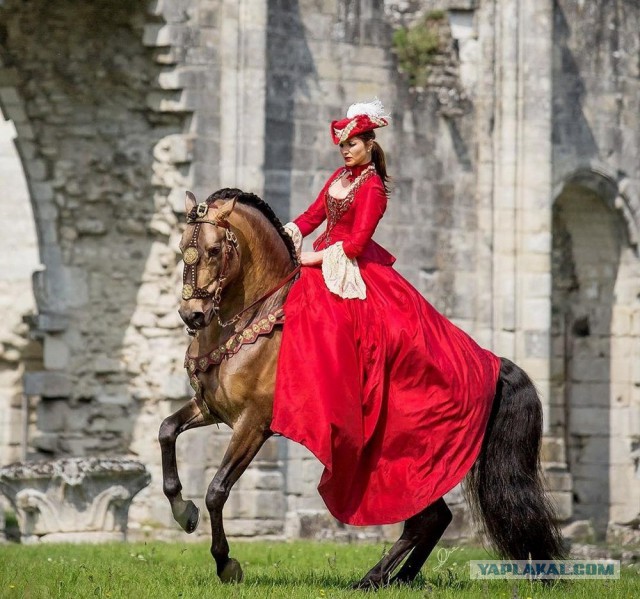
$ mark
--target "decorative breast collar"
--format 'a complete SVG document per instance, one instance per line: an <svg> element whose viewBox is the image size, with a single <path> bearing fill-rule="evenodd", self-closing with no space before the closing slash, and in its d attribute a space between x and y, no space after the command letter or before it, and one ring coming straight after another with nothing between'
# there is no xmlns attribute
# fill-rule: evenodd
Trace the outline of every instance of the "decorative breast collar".
<svg viewBox="0 0 640 599"><path fill-rule="evenodd" d="M229 358L237 353L243 345L252 344L257 340L259 336L269 334L275 327L284 324L284 311L282 307L279 307L270 312L266 317L262 318L248 326L240 332L236 333L224 343L220 345L212 351L202 355L193 357L186 353L184 362L184 366L190 375L192 387L197 391L193 383L200 384L195 375L199 372L205 372L213 365L219 365L225 358Z"/></svg>

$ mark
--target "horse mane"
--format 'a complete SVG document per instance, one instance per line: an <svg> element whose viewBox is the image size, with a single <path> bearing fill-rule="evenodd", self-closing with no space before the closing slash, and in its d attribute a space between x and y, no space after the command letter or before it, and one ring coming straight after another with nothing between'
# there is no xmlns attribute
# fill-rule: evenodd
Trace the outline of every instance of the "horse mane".
<svg viewBox="0 0 640 599"><path fill-rule="evenodd" d="M235 197L240 203L257 209L271 224L276 230L286 246L292 261L295 266L299 264L295 246L293 240L285 231L281 222L269 204L255 194L251 193L245 192L237 188L222 188L210 195L205 201L208 205L217 200L229 200Z"/></svg>

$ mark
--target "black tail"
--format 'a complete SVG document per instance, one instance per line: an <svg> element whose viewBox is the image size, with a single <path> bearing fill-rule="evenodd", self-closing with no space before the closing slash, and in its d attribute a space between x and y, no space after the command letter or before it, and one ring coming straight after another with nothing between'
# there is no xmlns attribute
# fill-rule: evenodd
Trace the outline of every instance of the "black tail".
<svg viewBox="0 0 640 599"><path fill-rule="evenodd" d="M565 554L553 507L545 495L542 479L539 459L542 435L542 406L535 387L525 372L509 360L503 358L495 399L480 455L467 478L466 488L468 500L492 545L506 558L526 560L530 558L540 560L562 558Z"/></svg>

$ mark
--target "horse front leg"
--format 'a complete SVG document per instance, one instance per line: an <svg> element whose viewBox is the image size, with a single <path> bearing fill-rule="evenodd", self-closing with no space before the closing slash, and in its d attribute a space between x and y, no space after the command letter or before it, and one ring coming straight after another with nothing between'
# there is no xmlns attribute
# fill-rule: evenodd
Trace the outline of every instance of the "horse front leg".
<svg viewBox="0 0 640 599"><path fill-rule="evenodd" d="M176 455L176 442L178 435L187 430L212 424L217 421L212 417L202 413L196 403L195 399L191 399L188 403L163 421L160 427L158 439L161 446L163 482L163 490L170 503L173 516L180 526L188 533L192 533L197 527L199 520L199 510L191 500L186 501L181 497L182 485L179 478Z"/></svg>
<svg viewBox="0 0 640 599"><path fill-rule="evenodd" d="M243 578L243 573L239 561L229 557L229 547L223 524L222 512L232 487L246 469L259 450L271 433L265 423L246 415L236 425L220 467L208 488L206 496L206 505L210 515L212 536L211 553L216 562L218 576L222 582L240 582Z"/></svg>

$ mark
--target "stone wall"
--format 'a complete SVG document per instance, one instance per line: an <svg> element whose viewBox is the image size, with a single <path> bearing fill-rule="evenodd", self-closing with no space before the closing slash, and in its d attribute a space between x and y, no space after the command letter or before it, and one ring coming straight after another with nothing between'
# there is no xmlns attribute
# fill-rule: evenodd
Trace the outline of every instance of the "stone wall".
<svg viewBox="0 0 640 599"><path fill-rule="evenodd" d="M293 2L270 2L268 11L265 170L265 196L284 221L301 213L314 199L326 179L340 164L340 158L330 139L328 124L344 112L349 103L357 98L373 97L380 90L390 86L388 35L377 34L383 26L380 1L346 2L301 0ZM325 514L325 508L315 489L323 468L308 451L292 443L281 440L285 475L286 515L286 533L292 536L322 534L326 535L347 534L345 529L335 529Z"/></svg>
<svg viewBox="0 0 640 599"><path fill-rule="evenodd" d="M153 353L165 353L165 344L179 325L175 316L172 278L176 257L166 244L178 221L166 201L167 190L162 179L162 158L152 159L163 150L159 141L180 130L181 116L159 114L146 107L146 95L156 76L150 54L139 42L146 14L125 3L98 2L87 5L39 2L26 8L6 2L2 7L5 32L5 67L11 69L27 120L18 124L18 147L24 163L40 233L40 250L45 269L36 280L38 311L33 331L42 338L43 370L27 378L29 394L43 397L38 406L38 429L30 439L33 451L74 455L127 451L140 402L154 396L154 374L145 370ZM138 379L139 394L131 393L131 380ZM154 329L154 335L139 335L144 328Z"/></svg>
<svg viewBox="0 0 640 599"><path fill-rule="evenodd" d="M619 0L612 2L556 2L554 12L553 165L556 194L554 238L565 239L564 267L556 267L554 278L564 290L554 300L555 330L551 353L556 367L550 422L565 444L569 469L573 479L573 517L591 520L600 536L610 527L637 519L640 502L637 450L640 433L640 371L634 366L640 362L640 269L638 263L638 238L640 177L638 127L640 73L638 66L640 12L636 3ZM560 271L572 273L573 284L560 284L568 279Z"/></svg>
<svg viewBox="0 0 640 599"><path fill-rule="evenodd" d="M597 1L585 3L560 1L555 4L553 28L554 49L553 124L553 154L554 180L558 183L576 169L589 165L603 167L626 179L627 190L630 195L637 197L640 166L636 159L638 147L636 116L640 107L638 92L640 84L640 70L636 59L640 46L640 40L637 33L640 17L637 4L631 0ZM634 217L638 218L638 205L634 204Z"/></svg>
<svg viewBox="0 0 640 599"><path fill-rule="evenodd" d="M445 313L472 331L475 326L477 216L474 193L475 181L472 98L478 47L470 6L456 13L458 28L451 26L445 15L435 25L442 44L426 89L408 91L405 76L398 72L391 46L392 27L401 22L410 23L424 16L423 6L405 6L400 19L396 8L382 1L364 0L357 2L301 2L269 3L268 20L265 173L265 196L283 219L298 215L312 202L328 176L342 163L337 150L330 140L328 123L344 114L349 103L379 96L391 112L391 126L377 131L378 140L387 152L393 190L387 214L376 232L376 239L391 250L398 259L396 267ZM305 449L284 442L288 534L300 534L313 511L324 509L314 488L322 468ZM456 507L463 501L455 492L451 497ZM392 530L386 532L370 531L364 534L394 534ZM460 531L466 524L460 516ZM351 534L346 530L329 534Z"/></svg>
<svg viewBox="0 0 640 599"><path fill-rule="evenodd" d="M62 3L35 2L27 6L17 2L5 2L0 10L2 26L3 86L15 101L8 103L3 95L4 117L12 119L33 205L43 271L34 279L38 313L32 317L32 336L40 340L40 365L26 375L24 391L31 397L32 425L28 435L30 457L134 452L142 407L157 414L159 398L186 398L188 388L182 375L181 328L175 309L177 220L168 194L174 186L184 186L182 166L189 161L190 147L178 134L183 132L186 110L165 110L157 104L167 98L158 89L165 52L143 46L145 28L154 26L155 17L128 2ZM155 443L151 434L142 445Z"/></svg>
<svg viewBox="0 0 640 599"><path fill-rule="evenodd" d="M400 99L395 96L398 77L389 47L389 28L381 2L326 2L318 9L315 3L269 3L264 11L257 2L157 2L136 10L126 3L102 1L83 8L67 1L54 6L41 2L28 11L10 2L3 5L5 73L18 103L6 106L18 130L18 142L36 214L45 271L36 279L37 314L33 317L32 334L41 341L41 365L24 380L35 413L29 436L31 455L88 455L107 452L132 453L147 462L156 482L143 492L131 511L137 525L171 526L159 489L159 459L155 437L160 420L189 395L180 361L185 344L176 315L177 239L183 191L188 186L201 196L222 185L238 185L265 195L283 218L302 210L339 159L327 136L327 123L356 99L380 95L395 110L393 128L379 137L394 155L395 130L405 130L411 144L435 144L439 134L433 128L424 131L414 126L429 111L435 92ZM314 489L320 467L301 449L277 440L271 441L228 503L232 534L282 534L285 510L294 515L323 508ZM381 235L383 241L405 240L409 218L405 200L417 205L432 222L410 232L415 237L437 234L431 197L440 197L435 184L446 170L449 182L442 186L444 207L461 234L468 223L462 213L473 204L469 193L461 210L453 207L456 153L450 148L451 157L443 162L431 156L419 171L432 172L428 188L419 189L398 159L397 202ZM228 434L194 430L178 445L184 468L185 495L200 499L228 440ZM415 268L415 250L408 244L397 248L400 268L419 282L419 271L434 282L429 246L420 256L421 265ZM399 118L404 110L402 103L418 106L412 119ZM432 286L435 301L448 296L451 288ZM443 27L447 56L453 57L448 27ZM448 136L447 147L455 146L457 134ZM467 158L462 170L470 172Z"/></svg>
<svg viewBox="0 0 640 599"><path fill-rule="evenodd" d="M177 251L185 188L202 198L221 186L237 186L264 196L284 221L304 211L340 160L327 126L353 102L379 95L391 112L391 124L377 135L387 154L393 189L387 213L375 236L398 257L397 268L441 311L495 352L518 361L533 377L542 392L546 418L545 460L550 485L565 517L592 518L602 525L632 519L640 488L623 497L626 479L637 477L640 373L637 240L640 223L638 148L638 8L630 1L584 3L516 0L298 0L291 2L255 0L98 1L90 3L5 0L0 7L0 103L5 119L12 121L31 204L43 270L34 280L35 311L25 273L7 282L25 298L0 327L0 402L14 408L0 435L5 461L16 458L16 427L21 375L32 406L29 455L131 454L144 462L154 478L130 508L133 528L143 535L178 534L162 494L157 430L162 419L190 396L181 360L188 341L177 315L181 263ZM329 519L315 490L321 467L303 447L272 438L232 492L225 514L231 535L358 537ZM203 507L203 495L230 438L228 429L192 430L177 442L185 495ZM390 39L394 27L416 24L426 16L441 43L424 86L412 89L398 67ZM569 306L578 320L606 299L609 330L575 342L589 345L581 369L602 368L601 380L567 380L564 321L555 317ZM620 243L599 275L589 265L603 256L583 244L597 234ZM452 535L468 534L470 526L458 488L448 497L457 515ZM609 491L574 510L573 498L598 483ZM36 268L35 236L30 232L17 260ZM398 533L394 529L369 529L359 534L376 537ZM32 309L30 336L18 323ZM6 135L0 146L2 158L13 150ZM593 213L608 218L605 228L594 226ZM19 179L15 152L9 170ZM606 416L607 431L592 428ZM0 210L16 208L0 197ZM3 248L16 245L3 235ZM7 281L0 281L4 303Z"/></svg>
<svg viewBox="0 0 640 599"><path fill-rule="evenodd" d="M154 481L131 509L133 527L175 528L161 492L160 456L156 438L160 422L191 395L182 364L187 338L177 314L180 272L178 244L185 188L192 188L200 197L223 185L243 185L261 194L263 142L258 126L265 121L261 104L265 30L257 2L152 2L137 6L127 2L105 1L79 7L75 2L37 3L27 8L18 3L4 2L1 14L5 84L17 101L5 106L18 131L17 143L27 175L45 269L36 282L37 313L32 318L32 335L41 340L41 366L23 380L32 405L29 457L115 453L133 455L147 462ZM245 477L252 490L240 489L230 502L231 533L236 535L273 534L283 530L282 474L274 471L278 464L278 444L270 442ZM212 429L186 437L179 448L185 468L185 494L200 500L228 441L228 433L214 437ZM252 113L255 123L244 116Z"/></svg>

